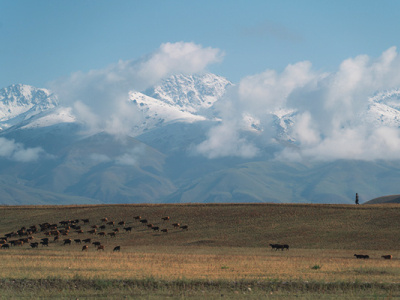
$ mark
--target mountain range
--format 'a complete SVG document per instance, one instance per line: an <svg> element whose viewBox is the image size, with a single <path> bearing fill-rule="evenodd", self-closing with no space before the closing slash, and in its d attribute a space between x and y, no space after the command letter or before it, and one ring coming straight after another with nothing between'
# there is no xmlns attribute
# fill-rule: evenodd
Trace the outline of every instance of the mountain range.
<svg viewBox="0 0 400 300"><path fill-rule="evenodd" d="M60 104L57 96L48 90L20 84L0 89L0 205L13 205L116 203L257 202L354 203L355 192L359 193L361 202L384 195L398 194L398 183L400 179L400 163L393 161L373 161L349 160L294 162L273 159L273 147L290 144L295 146L296 138L291 131L296 111L277 111L272 114L276 145L265 147L263 153L247 158L232 156L209 158L197 153L195 147L207 138L207 132L223 118L216 107L233 84L223 77L208 73L189 75L174 75L155 86L142 92L131 90L126 99L142 116L128 134L115 135L104 130L90 131L75 115L73 108ZM400 89L378 93L370 99L368 108L360 118L366 122L400 127ZM247 116L249 126L247 133L250 137L260 131L257 121Z"/></svg>

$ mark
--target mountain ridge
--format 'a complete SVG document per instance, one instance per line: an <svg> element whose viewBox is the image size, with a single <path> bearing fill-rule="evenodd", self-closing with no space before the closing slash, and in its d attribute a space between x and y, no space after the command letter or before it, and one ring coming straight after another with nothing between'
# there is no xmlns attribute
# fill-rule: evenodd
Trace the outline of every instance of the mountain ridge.
<svg viewBox="0 0 400 300"><path fill-rule="evenodd" d="M298 113L294 110L278 110L272 114L277 143L271 146L263 146L263 152L254 157L245 158L235 157L207 158L200 154L196 147L207 138L208 132L222 121L216 106L234 84L221 77L213 74L194 75L176 75L143 92L131 91L126 97L144 116L142 124L128 135L115 136L103 131L89 133L74 115L72 108L63 106L58 102L57 96L46 90L23 85L16 85L0 90L0 115L5 116L0 121L0 149L13 147L11 154L0 154L0 180L11 183L0 185L0 204L25 204L44 203L48 204L121 203L260 202L353 203L356 191L360 194L361 202L386 194L398 194L397 183L400 178L400 166L399 162L338 160L326 162L293 162L277 160L272 153L284 145L296 146L296 140L291 131ZM369 99L369 108L359 119L363 122L388 126L400 126L399 89L378 93ZM246 134L256 136L264 129L249 115L244 115L248 120L242 131ZM25 160L12 159L14 154L24 155Z"/></svg>

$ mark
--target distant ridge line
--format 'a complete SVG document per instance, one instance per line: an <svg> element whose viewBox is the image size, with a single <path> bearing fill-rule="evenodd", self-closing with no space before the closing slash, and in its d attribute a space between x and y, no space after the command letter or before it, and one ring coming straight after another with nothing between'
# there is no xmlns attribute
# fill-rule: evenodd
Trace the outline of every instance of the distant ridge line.
<svg viewBox="0 0 400 300"><path fill-rule="evenodd" d="M397 195L390 195L378 197L368 201L363 204L377 204L394 203L400 203L400 194L395 194Z"/></svg>

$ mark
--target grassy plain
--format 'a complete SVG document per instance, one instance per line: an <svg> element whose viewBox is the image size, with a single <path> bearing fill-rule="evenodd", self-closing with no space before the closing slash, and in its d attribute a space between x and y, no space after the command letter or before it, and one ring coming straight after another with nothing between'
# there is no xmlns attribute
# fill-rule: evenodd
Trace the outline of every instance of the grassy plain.
<svg viewBox="0 0 400 300"><path fill-rule="evenodd" d="M98 297L106 295L110 298L132 297L148 299L177 298L219 298L223 295L233 299L248 298L300 297L309 299L320 298L381 298L400 297L400 234L400 205L370 205L366 206L293 204L184 204L178 205L117 205L0 207L0 236L22 228L46 222L59 224L59 221L90 218L90 225L84 225L80 221L84 234L79 234L70 229L69 235L61 238L81 239L90 238L105 245L105 251L98 251L90 244L88 252L81 252L82 244L63 245L63 241L51 241L49 247L34 249L27 245L1 249L0 289L4 297ZM120 226L107 225L104 232L109 233L118 227L120 231L115 238L87 234L92 225L101 225L103 216L116 222L125 221L127 226L132 226L132 232L127 232ZM161 229L169 229L167 233L152 230L132 218L138 215ZM269 243L284 243L290 245L290 251L274 251L269 247ZM370 255L370 260L359 260L354 258L354 253ZM176 229L171 225L176 222L188 226L188 230ZM33 235L33 241L38 241L46 235L42 232ZM383 260L380 255L393 254L393 260ZM121 246L121 252L111 251L117 245ZM169 216L171 221L162 221L163 216Z"/></svg>

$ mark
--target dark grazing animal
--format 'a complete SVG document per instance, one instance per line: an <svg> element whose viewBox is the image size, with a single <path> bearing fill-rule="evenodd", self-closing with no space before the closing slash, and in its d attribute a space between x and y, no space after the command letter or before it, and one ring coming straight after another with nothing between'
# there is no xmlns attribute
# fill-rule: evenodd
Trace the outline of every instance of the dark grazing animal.
<svg viewBox="0 0 400 300"><path fill-rule="evenodd" d="M130 233L132 231L132 227L126 227L122 228L127 232L129 231Z"/></svg>
<svg viewBox="0 0 400 300"><path fill-rule="evenodd" d="M161 232L166 233L168 233L168 229L162 229Z"/></svg>
<svg viewBox="0 0 400 300"><path fill-rule="evenodd" d="M88 250L88 246L86 245L85 244L82 248L82 251L87 251Z"/></svg>
<svg viewBox="0 0 400 300"><path fill-rule="evenodd" d="M4 244L0 246L2 247L0 248L5 249L9 249L10 248L9 244Z"/></svg>
<svg viewBox="0 0 400 300"><path fill-rule="evenodd" d="M182 229L183 230L188 230L188 225L184 225L179 227Z"/></svg>
<svg viewBox="0 0 400 300"><path fill-rule="evenodd" d="M392 255L382 255L381 257L385 259L391 260L392 259Z"/></svg>
<svg viewBox="0 0 400 300"><path fill-rule="evenodd" d="M105 249L104 245L100 245L97 247L97 251L102 250L104 251L104 247Z"/></svg>
<svg viewBox="0 0 400 300"><path fill-rule="evenodd" d="M74 239L74 242L77 244L81 244L81 239Z"/></svg>
<svg viewBox="0 0 400 300"><path fill-rule="evenodd" d="M91 239L89 238L87 239L82 240L82 242L86 243L90 243L91 241Z"/></svg>
<svg viewBox="0 0 400 300"><path fill-rule="evenodd" d="M14 246L18 246L16 245L21 246L25 243L21 240L14 240L10 241L10 244Z"/></svg>
<svg viewBox="0 0 400 300"><path fill-rule="evenodd" d="M273 249L277 250L281 250L283 251L284 249L289 250L289 245L285 244L270 244L271 248L272 246L272 251Z"/></svg>
<svg viewBox="0 0 400 300"><path fill-rule="evenodd" d="M115 248L114 246L113 252L118 251L120 251L121 247L120 249L120 246L116 246Z"/></svg>
<svg viewBox="0 0 400 300"><path fill-rule="evenodd" d="M64 244L62 245L68 245L66 244L71 245L72 241L71 239L64 239Z"/></svg>
<svg viewBox="0 0 400 300"><path fill-rule="evenodd" d="M180 226L180 224L178 223L174 223L171 225L175 228L179 228Z"/></svg>
<svg viewBox="0 0 400 300"><path fill-rule="evenodd" d="M37 242L33 242L35 243L30 243L30 246L33 248L38 248L39 243Z"/></svg>
<svg viewBox="0 0 400 300"><path fill-rule="evenodd" d="M162 220L165 221L169 221L170 219L170 217L168 216L164 217L162 217Z"/></svg>
<svg viewBox="0 0 400 300"><path fill-rule="evenodd" d="M369 255L365 255L355 254L353 255L358 259L369 259Z"/></svg>

